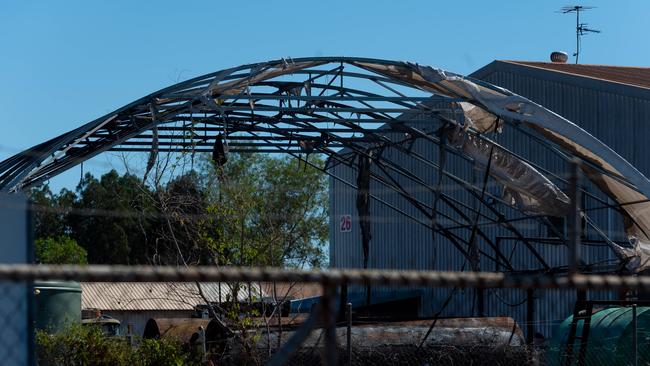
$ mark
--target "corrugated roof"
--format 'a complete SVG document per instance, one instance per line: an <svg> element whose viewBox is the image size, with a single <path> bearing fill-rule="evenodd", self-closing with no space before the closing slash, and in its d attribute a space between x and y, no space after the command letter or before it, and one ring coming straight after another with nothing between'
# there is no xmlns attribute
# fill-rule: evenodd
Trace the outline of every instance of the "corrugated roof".
<svg viewBox="0 0 650 366"><path fill-rule="evenodd" d="M195 305L206 303L199 294L196 283L174 282L144 282L140 283L122 282L81 282L82 292L82 309L119 310L193 310ZM226 301L228 296L232 291L229 284L225 283L210 282L201 284L201 289L207 299L212 302L217 302ZM249 298L248 287L243 284L238 293L238 299L243 302ZM252 296L259 295L259 286L252 284L251 289ZM221 287L221 301L219 297Z"/></svg>
<svg viewBox="0 0 650 366"><path fill-rule="evenodd" d="M650 68L644 67L613 66L607 65L599 65L577 64L561 63L522 61L503 60L503 62L539 68L564 73L582 76L602 80L645 88L650 88Z"/></svg>
<svg viewBox="0 0 650 366"><path fill-rule="evenodd" d="M285 299L290 300L314 297L317 296L321 296L323 292L321 283L291 283L281 282L275 283L275 289L273 283L269 282L266 282L261 284L263 292L265 293L270 297L276 296L280 300Z"/></svg>

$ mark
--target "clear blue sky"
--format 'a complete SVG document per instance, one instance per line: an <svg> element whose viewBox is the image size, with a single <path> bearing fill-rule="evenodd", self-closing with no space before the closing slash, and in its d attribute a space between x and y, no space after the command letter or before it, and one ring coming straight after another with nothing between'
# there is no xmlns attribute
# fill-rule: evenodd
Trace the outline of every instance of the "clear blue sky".
<svg viewBox="0 0 650 366"><path fill-rule="evenodd" d="M554 13L568 1L290 1L43 1L1 0L0 8L0 160L42 141L76 127L144 95L180 80L239 64L283 57L330 56L359 56L413 61L467 74L496 59L510 59L546 61L552 50L574 51L575 17ZM583 4L599 7L585 14L584 20L604 33L584 37L581 63L650 66L650 49L647 45L649 1L593 1ZM75 186L79 178L79 167L51 182L54 188ZM100 174L110 168L111 159L99 157L86 165L86 169Z"/></svg>

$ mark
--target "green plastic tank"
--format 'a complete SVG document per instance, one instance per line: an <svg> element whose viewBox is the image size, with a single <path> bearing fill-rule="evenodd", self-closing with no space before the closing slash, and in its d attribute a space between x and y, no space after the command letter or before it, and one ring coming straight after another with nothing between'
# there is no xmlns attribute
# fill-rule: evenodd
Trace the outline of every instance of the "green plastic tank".
<svg viewBox="0 0 650 366"><path fill-rule="evenodd" d="M33 287L35 317L35 328L38 330L46 330L54 333L62 330L68 324L81 322L81 285L77 282L53 281L35 281Z"/></svg>
<svg viewBox="0 0 650 366"><path fill-rule="evenodd" d="M632 342L633 320L632 307L612 307L595 312L592 316L587 348L585 358L585 365L628 365L633 364L633 346ZM650 364L650 307L637 307L637 345L639 365ZM564 365L564 357L569 331L573 316L569 316L557 329L551 341L547 359L549 365ZM575 363L579 352L580 339L575 339L573 354ZM579 320L577 325L576 336L581 336L584 320Z"/></svg>

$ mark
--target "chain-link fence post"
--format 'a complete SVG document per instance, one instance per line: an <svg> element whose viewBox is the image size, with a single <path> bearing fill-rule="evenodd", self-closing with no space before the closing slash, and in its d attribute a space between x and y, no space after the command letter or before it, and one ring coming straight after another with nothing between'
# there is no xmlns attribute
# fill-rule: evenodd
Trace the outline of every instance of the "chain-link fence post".
<svg viewBox="0 0 650 366"><path fill-rule="evenodd" d="M323 281L322 311L324 334L325 332L325 344L323 356L323 364L327 366L337 366L337 359L336 320L336 310L335 306L336 294L336 285L328 281Z"/></svg>
<svg viewBox="0 0 650 366"><path fill-rule="evenodd" d="M638 354L637 331L637 305L633 303L632 308L632 337L633 359L633 363L631 363L635 366L638 366Z"/></svg>
<svg viewBox="0 0 650 366"><path fill-rule="evenodd" d="M347 355L348 365L351 366L352 364L352 306L351 302L346 304L347 322Z"/></svg>

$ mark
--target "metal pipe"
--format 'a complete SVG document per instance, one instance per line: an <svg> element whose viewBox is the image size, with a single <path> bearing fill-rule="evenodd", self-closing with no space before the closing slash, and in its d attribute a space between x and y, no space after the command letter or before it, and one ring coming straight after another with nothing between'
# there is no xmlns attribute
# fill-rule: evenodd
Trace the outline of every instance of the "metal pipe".
<svg viewBox="0 0 650 366"><path fill-rule="evenodd" d="M527 303L526 334L526 340L527 344L532 345L534 338L534 289L527 289Z"/></svg>
<svg viewBox="0 0 650 366"><path fill-rule="evenodd" d="M569 195L571 202L571 209L568 216L569 246L569 251L568 255L569 261L569 268L571 273L576 273L580 257L579 249L581 234L581 223L580 200L581 196L578 191L579 181L579 174L580 164L579 160L575 159L570 162Z"/></svg>
<svg viewBox="0 0 650 366"><path fill-rule="evenodd" d="M323 283L322 310L323 324L324 330L325 348L323 356L323 364L327 366L335 366L338 364L337 357L336 328L335 313L336 309L335 305L336 289L335 285L331 283Z"/></svg>
<svg viewBox="0 0 650 366"><path fill-rule="evenodd" d="M346 304L347 322L347 351L348 365L351 366L352 364L352 342L351 338L352 334L352 306L351 302Z"/></svg>
<svg viewBox="0 0 650 366"><path fill-rule="evenodd" d="M633 303L632 308L632 337L633 359L633 364L634 366L638 366L638 356L637 329L637 305Z"/></svg>
<svg viewBox="0 0 650 366"><path fill-rule="evenodd" d="M346 316L346 306L348 302L348 288L347 284L341 284L340 288L339 309L338 320L341 321L345 320Z"/></svg>

